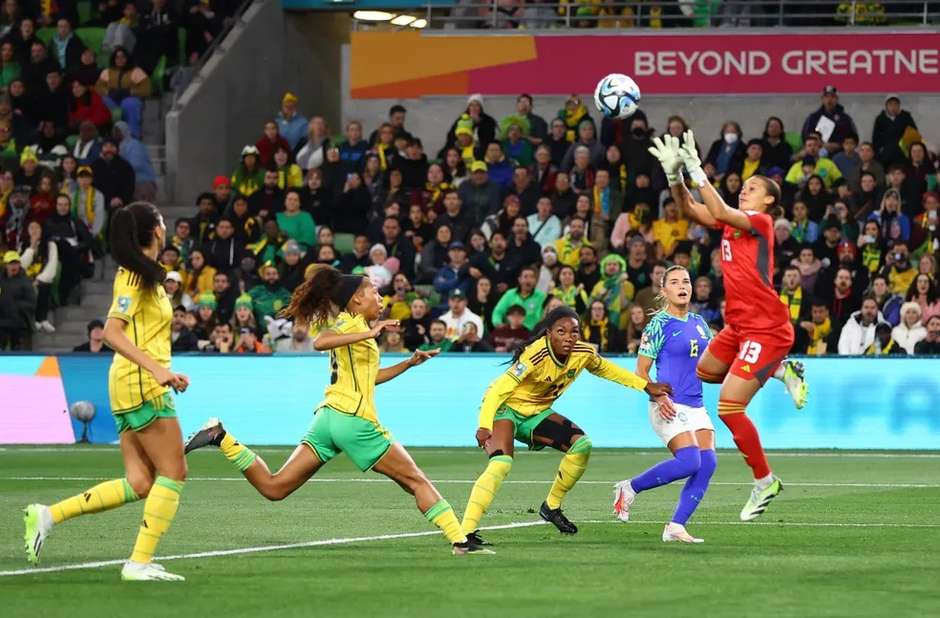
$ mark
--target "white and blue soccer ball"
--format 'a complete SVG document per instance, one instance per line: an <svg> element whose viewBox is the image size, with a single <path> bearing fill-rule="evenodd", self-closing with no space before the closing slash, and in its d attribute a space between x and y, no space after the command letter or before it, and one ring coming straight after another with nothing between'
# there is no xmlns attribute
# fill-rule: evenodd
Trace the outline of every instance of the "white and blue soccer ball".
<svg viewBox="0 0 940 618"><path fill-rule="evenodd" d="M641 96L639 87L631 77L623 74L612 73L605 76L597 84L594 95L594 101L597 108L605 117L623 119L632 115L637 109Z"/></svg>

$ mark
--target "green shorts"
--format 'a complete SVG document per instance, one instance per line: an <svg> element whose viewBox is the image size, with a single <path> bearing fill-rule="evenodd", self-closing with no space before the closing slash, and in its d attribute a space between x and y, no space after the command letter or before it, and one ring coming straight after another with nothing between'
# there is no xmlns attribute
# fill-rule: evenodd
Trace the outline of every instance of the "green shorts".
<svg viewBox="0 0 940 618"><path fill-rule="evenodd" d="M515 428L514 433L515 439L528 445L530 450L542 450L546 445L533 443L532 434L536 427L546 418L556 412L550 408L533 416L524 416L507 406L503 405L498 410L493 421L507 420L512 422Z"/></svg>
<svg viewBox="0 0 940 618"><path fill-rule="evenodd" d="M343 451L362 472L369 470L382 458L392 445L393 439L389 431L382 426L363 418L340 412L328 406L323 406L316 411L310 427L300 442L309 446L324 464Z"/></svg>
<svg viewBox="0 0 940 618"><path fill-rule="evenodd" d="M176 418L175 403L168 391L159 399L155 401L149 401L137 408L129 411L114 415L118 435L127 430L140 431L146 428L158 418Z"/></svg>

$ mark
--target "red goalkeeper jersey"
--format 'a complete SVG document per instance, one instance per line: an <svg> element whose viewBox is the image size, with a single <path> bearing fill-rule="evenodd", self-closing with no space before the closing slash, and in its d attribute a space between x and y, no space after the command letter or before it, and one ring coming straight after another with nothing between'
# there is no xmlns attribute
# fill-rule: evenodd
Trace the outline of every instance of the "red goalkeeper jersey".
<svg viewBox="0 0 940 618"><path fill-rule="evenodd" d="M741 211L749 217L752 230L746 231L724 224L721 245L721 266L726 298L726 324L741 332L756 331L769 331L784 327L789 321L789 315L773 286L774 247L773 221L770 215L753 211Z"/></svg>

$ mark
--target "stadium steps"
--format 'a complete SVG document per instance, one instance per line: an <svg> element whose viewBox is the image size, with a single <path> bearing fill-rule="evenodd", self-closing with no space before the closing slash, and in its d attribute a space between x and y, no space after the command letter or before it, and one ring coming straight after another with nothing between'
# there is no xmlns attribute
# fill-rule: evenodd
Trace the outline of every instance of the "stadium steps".
<svg viewBox="0 0 940 618"><path fill-rule="evenodd" d="M111 302L113 283L116 265L107 255L96 268L95 278L83 280L79 288L80 304L59 307L50 312L50 320L56 328L56 333L33 333L33 351L48 353L70 352L74 347L87 341L87 323L93 319L104 320Z"/></svg>

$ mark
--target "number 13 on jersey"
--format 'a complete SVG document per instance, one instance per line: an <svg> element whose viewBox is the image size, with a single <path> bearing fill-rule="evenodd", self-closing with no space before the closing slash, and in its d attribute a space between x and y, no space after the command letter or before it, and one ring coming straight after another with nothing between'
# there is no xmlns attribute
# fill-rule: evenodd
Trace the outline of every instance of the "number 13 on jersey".
<svg viewBox="0 0 940 618"><path fill-rule="evenodd" d="M732 253L730 241L726 239L721 239L721 251L722 261L728 262L732 261Z"/></svg>

